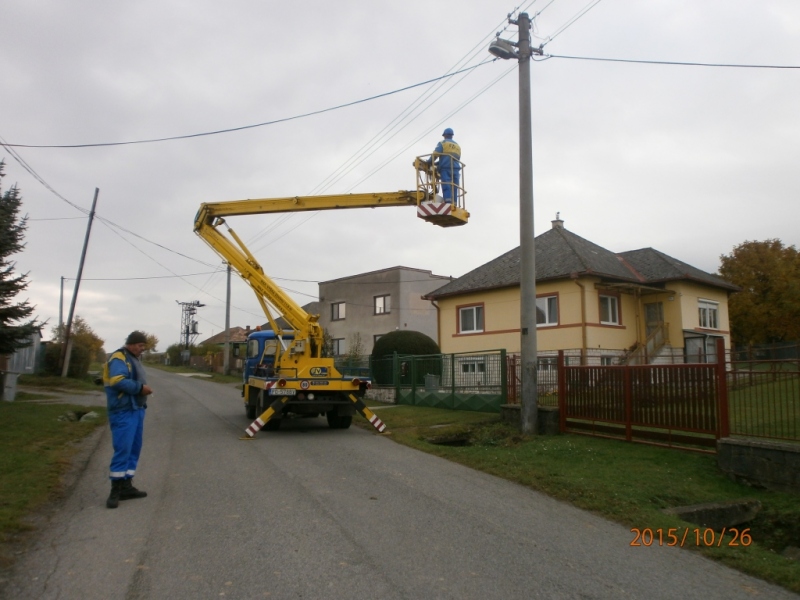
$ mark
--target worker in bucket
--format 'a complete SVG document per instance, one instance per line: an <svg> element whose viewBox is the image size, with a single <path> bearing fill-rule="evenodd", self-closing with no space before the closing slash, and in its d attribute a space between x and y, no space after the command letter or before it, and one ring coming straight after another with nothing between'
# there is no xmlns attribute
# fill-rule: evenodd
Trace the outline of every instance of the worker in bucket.
<svg viewBox="0 0 800 600"><path fill-rule="evenodd" d="M106 503L107 508L117 508L120 500L140 498L146 497L147 493L139 490L132 485L143 443L143 427L147 397L153 393L152 388L146 384L146 372L138 359L147 347L147 336L139 331L134 331L127 338L124 346L111 354L103 369L103 381L107 399L108 419L112 435L113 453L110 465L111 492Z"/></svg>
<svg viewBox="0 0 800 600"><path fill-rule="evenodd" d="M453 129L447 127L443 133L443 140L439 142L434 151L434 158L436 166L440 176L440 181L442 188L442 195L446 203L458 204L458 190L460 183L461 161L460 163L461 149L459 145L453 138L454 134Z"/></svg>

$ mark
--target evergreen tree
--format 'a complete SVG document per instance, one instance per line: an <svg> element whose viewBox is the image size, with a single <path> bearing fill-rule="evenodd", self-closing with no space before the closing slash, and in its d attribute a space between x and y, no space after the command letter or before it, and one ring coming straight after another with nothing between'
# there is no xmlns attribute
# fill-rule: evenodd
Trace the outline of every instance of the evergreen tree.
<svg viewBox="0 0 800 600"><path fill-rule="evenodd" d="M10 256L24 250L23 236L27 226L27 217L18 217L22 200L19 190L16 185L3 192L0 185L0 355L12 354L16 349L27 346L30 336L40 329L35 318L28 320L34 309L27 300L14 304L14 298L28 287L27 274L19 275L14 274L15 262L10 260ZM0 184L4 176L5 162L0 160Z"/></svg>

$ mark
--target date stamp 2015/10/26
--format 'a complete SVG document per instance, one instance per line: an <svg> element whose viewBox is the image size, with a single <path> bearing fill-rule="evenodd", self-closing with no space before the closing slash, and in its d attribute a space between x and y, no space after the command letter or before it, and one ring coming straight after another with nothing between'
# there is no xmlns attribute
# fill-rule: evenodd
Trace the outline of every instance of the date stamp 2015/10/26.
<svg viewBox="0 0 800 600"><path fill-rule="evenodd" d="M654 529L648 528L633 528L629 531L634 534L634 539L630 542L630 546L639 547L643 546L647 547L655 545L662 546L678 546L682 547L689 545L708 547L719 547L723 546L734 547L746 547L753 543L749 528L740 530L736 528L723 528L720 533L710 528L684 528L682 534L678 528L665 529L661 528ZM725 540L726 533L730 536Z"/></svg>

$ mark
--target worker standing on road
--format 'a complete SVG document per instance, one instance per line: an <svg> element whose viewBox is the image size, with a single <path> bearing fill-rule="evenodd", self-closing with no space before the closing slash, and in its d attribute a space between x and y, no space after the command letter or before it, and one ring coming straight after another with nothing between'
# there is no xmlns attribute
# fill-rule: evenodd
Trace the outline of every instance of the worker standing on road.
<svg viewBox="0 0 800 600"><path fill-rule="evenodd" d="M120 500L146 497L147 493L134 487L132 481L135 474L143 442L143 427L147 396L153 393L152 388L146 384L146 373L139 360L147 345L146 335L139 331L134 331L128 337L123 347L111 354L103 369L103 378L107 399L108 416L114 452L110 465L111 492L106 503L107 508L117 508Z"/></svg>
<svg viewBox="0 0 800 600"><path fill-rule="evenodd" d="M460 178L461 164L460 160L461 154L461 149L459 145L453 138L454 133L452 129L448 127L444 130L443 135L444 139L438 143L434 152L434 157L440 177L444 202L449 203L458 204L458 188L460 184Z"/></svg>

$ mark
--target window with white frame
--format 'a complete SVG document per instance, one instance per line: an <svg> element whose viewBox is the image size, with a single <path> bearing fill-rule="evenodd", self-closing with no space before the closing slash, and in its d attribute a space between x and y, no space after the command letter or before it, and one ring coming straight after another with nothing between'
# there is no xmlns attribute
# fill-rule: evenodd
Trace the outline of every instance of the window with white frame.
<svg viewBox="0 0 800 600"><path fill-rule="evenodd" d="M558 300L557 296L545 296L536 299L537 317L537 327L542 326L550 326L558 324Z"/></svg>
<svg viewBox="0 0 800 600"><path fill-rule="evenodd" d="M481 304L476 306L472 306L459 308L459 333L474 333L483 332L484 328L484 308Z"/></svg>
<svg viewBox="0 0 800 600"><path fill-rule="evenodd" d="M391 295L383 295L374 297L374 314L376 315L390 313L391 311Z"/></svg>
<svg viewBox="0 0 800 600"><path fill-rule="evenodd" d="M712 329L719 329L718 318L719 304L716 302L700 299L699 302L699 325L701 328Z"/></svg>
<svg viewBox="0 0 800 600"><path fill-rule="evenodd" d="M332 352L334 356L341 356L346 353L345 338L336 338L331 340L331 346Z"/></svg>
<svg viewBox="0 0 800 600"><path fill-rule="evenodd" d="M486 369L485 362L470 361L468 362L462 362L461 367L462 373L485 373Z"/></svg>
<svg viewBox="0 0 800 600"><path fill-rule="evenodd" d="M340 320L344 320L346 316L346 306L344 302L331 303L331 320L334 321Z"/></svg>
<svg viewBox="0 0 800 600"><path fill-rule="evenodd" d="M558 363L557 357L539 357L538 360L538 370L541 371L552 372L557 371Z"/></svg>
<svg viewBox="0 0 800 600"><path fill-rule="evenodd" d="M605 295L599 295L600 307L600 324L618 325L620 324L619 313L619 301L617 296Z"/></svg>

